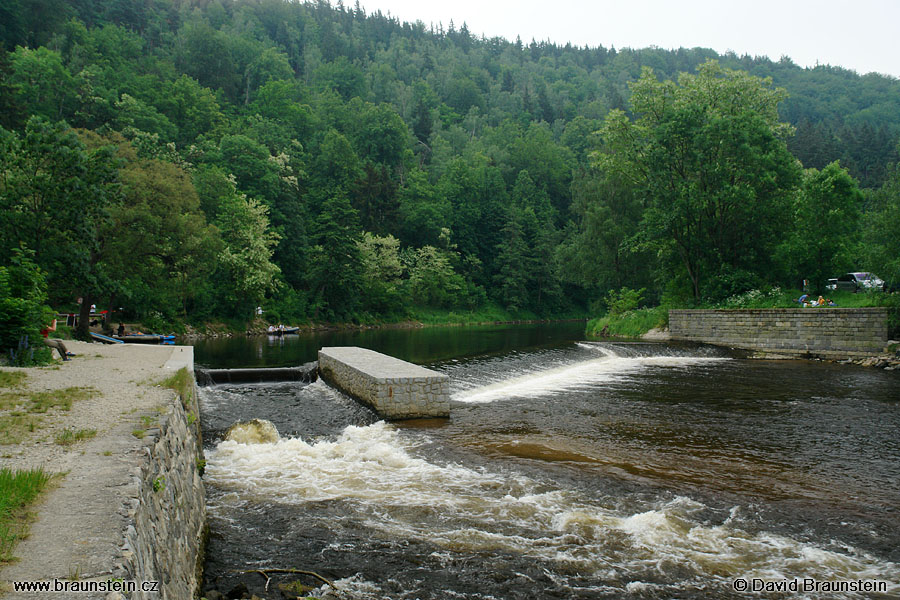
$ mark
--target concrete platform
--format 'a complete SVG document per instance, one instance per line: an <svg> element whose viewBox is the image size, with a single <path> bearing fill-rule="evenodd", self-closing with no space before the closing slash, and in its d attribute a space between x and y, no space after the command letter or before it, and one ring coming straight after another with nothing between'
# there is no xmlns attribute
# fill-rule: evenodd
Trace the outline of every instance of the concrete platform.
<svg viewBox="0 0 900 600"><path fill-rule="evenodd" d="M375 351L357 347L324 347L319 352L319 374L326 382L372 408L382 417L389 420L436 417L449 417L450 406L449 397L449 376Z"/></svg>

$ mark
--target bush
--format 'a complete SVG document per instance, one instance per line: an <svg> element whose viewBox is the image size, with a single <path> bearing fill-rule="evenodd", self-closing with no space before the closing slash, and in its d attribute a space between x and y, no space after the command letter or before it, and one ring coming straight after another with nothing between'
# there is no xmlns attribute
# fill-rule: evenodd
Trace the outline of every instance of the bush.
<svg viewBox="0 0 900 600"><path fill-rule="evenodd" d="M15 249L10 260L10 266L0 267L0 350L15 366L24 366L49 362L51 358L50 350L39 341L41 328L52 319L53 311L45 304L47 297L45 275L35 264L31 258L32 252L20 249Z"/></svg>
<svg viewBox="0 0 900 600"><path fill-rule="evenodd" d="M638 308L645 289L635 290L624 287L617 292L612 289L608 294L605 301L608 308L608 315L614 317L622 315Z"/></svg>
<svg viewBox="0 0 900 600"><path fill-rule="evenodd" d="M608 315L589 321L586 330L586 335L594 337L639 337L654 328L662 328L668 326L668 309L662 306L633 310L617 315Z"/></svg>

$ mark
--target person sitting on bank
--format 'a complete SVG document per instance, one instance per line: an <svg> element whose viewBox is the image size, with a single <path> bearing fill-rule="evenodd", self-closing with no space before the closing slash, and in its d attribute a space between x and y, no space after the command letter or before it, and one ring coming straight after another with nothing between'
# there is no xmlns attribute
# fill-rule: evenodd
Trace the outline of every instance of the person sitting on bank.
<svg viewBox="0 0 900 600"><path fill-rule="evenodd" d="M57 320L53 319L50 325L41 330L41 334L43 337L44 344L52 349L55 348L59 353L63 361L70 361L69 356L74 356L73 353L68 352L61 339L52 338L54 339L49 338L49 332L57 330Z"/></svg>
<svg viewBox="0 0 900 600"><path fill-rule="evenodd" d="M803 294L797 299L796 300L800 305L801 306L806 306L808 301L809 297L807 294Z"/></svg>

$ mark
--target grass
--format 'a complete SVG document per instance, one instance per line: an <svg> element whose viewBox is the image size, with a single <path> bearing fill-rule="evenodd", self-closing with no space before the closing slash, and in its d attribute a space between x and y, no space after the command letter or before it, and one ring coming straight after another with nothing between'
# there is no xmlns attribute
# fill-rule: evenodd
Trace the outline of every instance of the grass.
<svg viewBox="0 0 900 600"><path fill-rule="evenodd" d="M406 320L418 321L426 325L445 325L493 323L499 323L517 321L556 320L561 319L577 319L585 317L584 312L578 311L562 312L547 316L541 316L529 311L509 311L495 304L490 304L470 311L463 310L418 308L412 310Z"/></svg>
<svg viewBox="0 0 900 600"><path fill-rule="evenodd" d="M161 382L162 386L172 389L178 394L181 399L182 403L185 408L189 407L193 399L194 383L193 377L187 368L183 367L173 375Z"/></svg>
<svg viewBox="0 0 900 600"><path fill-rule="evenodd" d="M94 429L81 429L76 431L68 429L56 434L54 441L56 444L64 446L70 446L80 441L90 439L96 436L98 430Z"/></svg>
<svg viewBox="0 0 900 600"><path fill-rule="evenodd" d="M32 415L17 413L13 413L8 415L3 415L0 419L0 445L11 445L20 443L31 433L35 432L39 427L41 419Z"/></svg>
<svg viewBox="0 0 900 600"><path fill-rule="evenodd" d="M20 371L0 371L0 388L17 388L21 387L27 378L27 373Z"/></svg>
<svg viewBox="0 0 900 600"><path fill-rule="evenodd" d="M639 337L652 329L667 326L668 322L668 309L664 307L655 307L632 310L617 316L608 315L593 319L587 323L586 334L593 337Z"/></svg>
<svg viewBox="0 0 900 600"><path fill-rule="evenodd" d="M41 469L21 470L13 471L5 467L0 470L0 563L7 563L13 560L12 552L18 541L27 537L30 518L28 509L35 501L51 481L52 476Z"/></svg>
<svg viewBox="0 0 900 600"><path fill-rule="evenodd" d="M31 404L28 410L33 413L45 413L52 408L59 408L66 411L70 410L73 402L93 397L99 391L89 387L70 387L60 390L45 392L37 392L30 395L29 398Z"/></svg>
<svg viewBox="0 0 900 600"><path fill-rule="evenodd" d="M89 387L70 387L62 390L27 393L20 390L18 391L0 393L0 411L5 411L0 416L0 445L17 444L21 442L31 433L35 432L41 426L41 419L38 415L45 414L53 409L68 411L74 402L94 396L99 391Z"/></svg>

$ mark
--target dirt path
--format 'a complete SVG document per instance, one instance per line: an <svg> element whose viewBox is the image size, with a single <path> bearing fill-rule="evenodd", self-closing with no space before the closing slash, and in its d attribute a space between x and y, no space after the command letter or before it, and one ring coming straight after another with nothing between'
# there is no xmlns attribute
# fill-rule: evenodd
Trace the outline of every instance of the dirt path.
<svg viewBox="0 0 900 600"><path fill-rule="evenodd" d="M192 347L127 344L106 345L66 341L68 349L77 355L70 361L42 368L2 370L26 372L27 377L18 393L29 394L47 391L51 397L62 398L67 387L87 388L87 392L75 392L75 396L87 396L73 401L69 411L57 407L37 416L40 420L20 443L0 445L0 467L19 469L42 467L48 472L63 474L54 488L37 508L37 520L32 524L29 538L21 542L14 553L19 559L3 568L1 574L5 589L12 590L8 582L30 580L77 580L103 579L112 572L122 556L123 535L137 483L136 471L141 455L145 452L142 431L153 427L162 407L173 401L175 392L158 384L192 361ZM19 594L7 591L4 599L63 598L66 594ZM84 439L62 446L66 429L72 433L87 432ZM104 595L78 594L79 598L108 597Z"/></svg>

